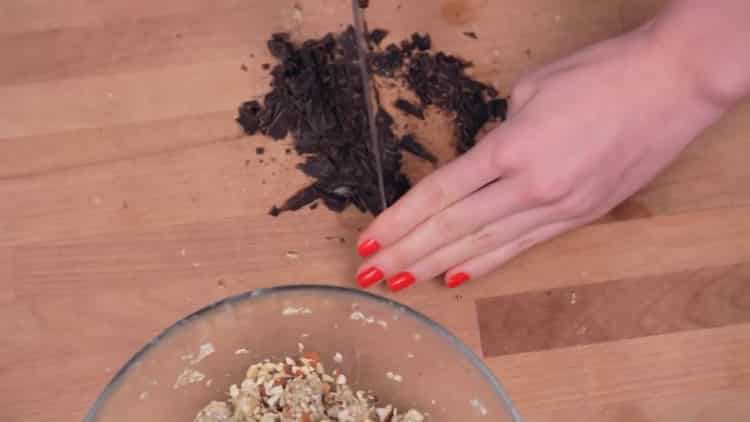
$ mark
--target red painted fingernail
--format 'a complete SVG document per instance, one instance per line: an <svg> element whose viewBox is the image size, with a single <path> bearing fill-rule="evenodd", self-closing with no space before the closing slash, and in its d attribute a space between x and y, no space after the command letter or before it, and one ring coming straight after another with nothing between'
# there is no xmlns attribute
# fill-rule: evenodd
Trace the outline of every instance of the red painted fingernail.
<svg viewBox="0 0 750 422"><path fill-rule="evenodd" d="M376 240L367 240L361 243L358 247L358 252L361 257L366 258L374 254L380 250L381 246Z"/></svg>
<svg viewBox="0 0 750 422"><path fill-rule="evenodd" d="M470 276L466 273L463 272L452 275L447 281L446 285L450 288L456 288L470 280Z"/></svg>
<svg viewBox="0 0 750 422"><path fill-rule="evenodd" d="M388 282L389 289L393 292L398 292L409 287L410 286L415 283L416 279L411 273L407 272L403 272L391 278Z"/></svg>
<svg viewBox="0 0 750 422"><path fill-rule="evenodd" d="M357 283L363 288L367 288L384 279L384 273L376 267L371 267L360 273L357 277Z"/></svg>

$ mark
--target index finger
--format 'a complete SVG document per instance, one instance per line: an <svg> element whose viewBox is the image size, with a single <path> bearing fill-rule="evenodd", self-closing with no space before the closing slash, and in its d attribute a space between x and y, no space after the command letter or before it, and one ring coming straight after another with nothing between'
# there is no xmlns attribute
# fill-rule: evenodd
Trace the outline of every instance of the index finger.
<svg viewBox="0 0 750 422"><path fill-rule="evenodd" d="M405 195L394 205L383 212L373 222L360 236L358 247L359 254L364 257L372 255L382 247L390 245L396 242L424 221L501 176L502 171L497 164L496 156L497 142L481 142L469 151L428 176ZM488 136L497 137L499 129Z"/></svg>

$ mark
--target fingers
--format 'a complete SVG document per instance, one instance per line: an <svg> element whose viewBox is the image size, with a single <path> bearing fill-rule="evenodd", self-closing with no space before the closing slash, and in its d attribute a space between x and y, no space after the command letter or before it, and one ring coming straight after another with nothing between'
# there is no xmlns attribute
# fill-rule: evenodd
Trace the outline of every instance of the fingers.
<svg viewBox="0 0 750 422"><path fill-rule="evenodd" d="M394 243L408 233L415 227L437 213L501 176L503 172L496 159L497 142L482 142L470 151L441 168L420 182L397 203L380 215L360 237L358 252L364 257L372 255L381 248Z"/></svg>
<svg viewBox="0 0 750 422"><path fill-rule="evenodd" d="M452 242L459 241L455 244L464 244L463 239L485 226L496 221L492 226L498 228L494 231L499 233L506 218L533 206L530 202L522 199L519 193L521 188L515 178L499 181L475 193L469 197L457 203L421 224L396 243L387 247L362 264L358 274L364 274L374 269L378 271L372 275L373 279L360 284L373 284L376 273L381 277L393 277L398 271L410 271L415 263ZM492 238L483 234L479 242L490 242ZM425 279L422 275L416 279ZM454 264L462 261L453 261Z"/></svg>
<svg viewBox="0 0 750 422"><path fill-rule="evenodd" d="M560 217L555 206L547 206L519 213L501 221L493 223L455 242L448 245L416 262L408 270L418 281L431 279L445 273L457 265L465 262L475 257L482 256L488 253L504 247L531 232L538 227L550 224Z"/></svg>
<svg viewBox="0 0 750 422"><path fill-rule="evenodd" d="M582 224L582 221L574 220L554 223L537 228L493 251L477 257L459 265L446 274L445 282L448 287L455 288L473 279L485 276L506 263L523 252L538 244L557 236Z"/></svg>

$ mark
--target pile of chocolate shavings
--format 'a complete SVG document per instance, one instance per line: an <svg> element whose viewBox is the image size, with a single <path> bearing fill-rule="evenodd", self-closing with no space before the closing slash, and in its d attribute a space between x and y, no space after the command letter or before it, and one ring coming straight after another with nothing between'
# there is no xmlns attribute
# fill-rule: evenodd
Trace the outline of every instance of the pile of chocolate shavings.
<svg viewBox="0 0 750 422"><path fill-rule="evenodd" d="M275 34L268 43L269 50L280 62L272 71L272 91L265 97L262 105L257 101L250 101L240 107L238 120L247 134L262 133L276 140L285 138L291 132L296 152L305 157L306 161L298 166L300 170L315 180L312 184L297 192L281 206L272 208L271 215L278 216L281 212L298 210L319 199L330 209L340 213L351 203L363 212L380 213L381 208L377 177L369 133L366 100L358 62L354 31L351 27L338 36L330 34L318 40L307 40L301 45L292 44L287 34ZM411 187L410 180L401 172L402 156L399 150L400 141L392 130L394 121L388 113L381 109L376 113L387 201L392 204Z"/></svg>
<svg viewBox="0 0 750 422"><path fill-rule="evenodd" d="M403 77L419 99L423 108L432 105L455 115L455 136L457 153L462 154L475 145L478 132L491 120L505 120L507 112L507 99L498 97L498 93L493 87L470 78L465 72L472 64L461 59L441 52L431 53L432 43L429 35L413 34L410 40L403 40L400 45L390 44L383 51L372 55L371 62L374 71L382 77ZM395 106L403 111L418 117L423 112L404 100L399 100Z"/></svg>
<svg viewBox="0 0 750 422"><path fill-rule="evenodd" d="M350 27L339 35L329 34L320 39L312 39L299 44L292 43L288 34L274 34L268 44L269 51L280 62L272 69L272 90L262 101L248 101L240 107L237 120L247 134L261 133L276 140L283 139L291 133L296 152L306 158L297 168L315 180L312 184L300 190L279 207L274 206L269 213L274 216L286 211L296 211L320 199L331 211L340 212L352 204L363 212L381 213L377 176L369 134L367 112L354 29ZM371 53L368 59L373 72L383 77L403 80L416 93L420 105L400 100L394 105L402 112L424 119L423 109L431 104L456 116L456 151L461 154L471 148L480 129L491 120L504 120L508 103L492 87L472 79L464 73L471 64L442 52L431 53L432 43L429 35L414 34L411 39L402 41L400 45L390 44L383 50ZM393 118L379 106L377 117L387 203L392 204L410 189L411 183L402 170L401 149L434 163L438 160L409 133L400 140L393 131ZM375 29L368 36L372 49L387 36L387 30Z"/></svg>

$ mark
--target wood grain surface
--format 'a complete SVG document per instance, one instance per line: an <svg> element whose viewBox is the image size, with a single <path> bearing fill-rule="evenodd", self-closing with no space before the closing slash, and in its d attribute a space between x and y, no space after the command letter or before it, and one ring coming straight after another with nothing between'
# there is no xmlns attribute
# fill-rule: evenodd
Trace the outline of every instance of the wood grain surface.
<svg viewBox="0 0 750 422"><path fill-rule="evenodd" d="M0 5L0 329L0 419L11 421L79 420L115 372L136 350L177 319L221 298L255 288L301 282L352 286L357 261L353 241L369 219L353 211L337 216L320 209L270 219L267 209L307 182L294 168L297 159L285 153L286 144L242 135L232 120L239 102L266 93L269 79L260 66L271 61L263 45L272 31L288 31L300 38L340 29L350 20L347 1L147 0L4 0ZM527 420L628 422L745 421L750 413L750 168L750 104L733 111L689 148L667 172L604 219L530 251L491 276L450 292L437 283L425 283L397 297L445 325L486 358ZM436 47L474 61L474 74L506 93L521 73L593 42L621 33L654 16L664 1L633 0L459 0L421 1L373 0L370 25L389 28L395 41L416 30L432 33ZM444 145L450 122L436 120L419 127L421 137L433 146ZM464 31L476 31L479 40L465 38ZM254 152L261 144L267 151L262 157Z"/></svg>

